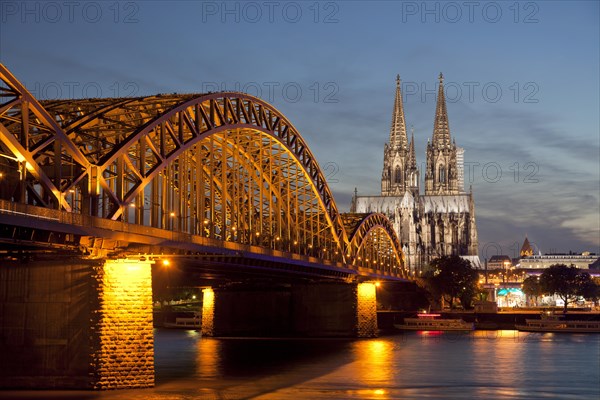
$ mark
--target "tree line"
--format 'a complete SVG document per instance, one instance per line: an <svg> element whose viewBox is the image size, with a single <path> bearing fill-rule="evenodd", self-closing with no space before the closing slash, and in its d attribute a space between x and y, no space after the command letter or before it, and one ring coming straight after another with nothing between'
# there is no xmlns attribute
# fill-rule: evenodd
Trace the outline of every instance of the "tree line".
<svg viewBox="0 0 600 400"><path fill-rule="evenodd" d="M600 297L600 286L591 278L590 274L573 266L567 266L563 264L555 264L544 270L540 276L529 276L524 280L522 289L524 293L535 298L537 303L537 298L544 295L555 295L564 301L564 312L566 313L568 304L575 301L580 297L595 301Z"/></svg>
<svg viewBox="0 0 600 400"><path fill-rule="evenodd" d="M479 278L479 272L473 268L470 262L457 256L444 256L432 261L430 269L420 278L420 283L430 294L432 302L442 305L448 304L451 309L459 302L464 309L470 309L475 298L483 298L484 294L478 284ZM547 268L538 276L530 276L524 280L522 289L524 293L535 298L545 295L555 295L564 301L564 313L568 305L580 297L595 301L600 297L600 285L592 279L589 273L581 270L572 265L568 266L564 264L556 264Z"/></svg>

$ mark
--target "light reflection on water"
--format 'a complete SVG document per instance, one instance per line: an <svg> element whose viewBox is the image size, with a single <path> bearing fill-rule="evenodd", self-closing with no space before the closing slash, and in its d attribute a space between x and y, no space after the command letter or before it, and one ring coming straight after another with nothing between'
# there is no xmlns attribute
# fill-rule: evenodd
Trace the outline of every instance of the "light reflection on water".
<svg viewBox="0 0 600 400"><path fill-rule="evenodd" d="M469 333L429 332L415 332L364 340L328 339L223 339L201 338L195 331L157 330L155 334L157 386L153 389L84 393L87 399L159 400L218 399L392 399L409 398L452 399L482 398L491 399L530 399L534 398L593 399L600 398L600 335L564 334L528 334L515 331L477 331ZM28 392L17 398L82 398L69 391L64 397L58 392L37 392L44 396L36 397Z"/></svg>

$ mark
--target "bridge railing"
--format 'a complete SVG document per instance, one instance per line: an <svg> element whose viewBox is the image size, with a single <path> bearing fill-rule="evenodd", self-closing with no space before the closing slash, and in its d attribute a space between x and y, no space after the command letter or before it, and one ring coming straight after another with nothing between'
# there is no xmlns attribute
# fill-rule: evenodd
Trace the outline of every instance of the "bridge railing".
<svg viewBox="0 0 600 400"><path fill-rule="evenodd" d="M49 209L0 199L0 223L6 223L9 216L23 221L27 221L30 228L75 234L76 235L115 239L135 243L167 248L182 249L219 253L260 255L271 258L277 258L282 260L290 260L304 264L314 264L342 270L374 274L379 272L366 268L360 268L329 260L320 259L312 256L293 253L240 243L222 241L197 235L111 220L58 210Z"/></svg>

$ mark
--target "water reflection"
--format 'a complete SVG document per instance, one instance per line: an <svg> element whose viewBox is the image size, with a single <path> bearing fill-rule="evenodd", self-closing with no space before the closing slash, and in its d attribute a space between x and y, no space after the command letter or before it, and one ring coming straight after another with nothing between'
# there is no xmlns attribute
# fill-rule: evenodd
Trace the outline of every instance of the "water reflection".
<svg viewBox="0 0 600 400"><path fill-rule="evenodd" d="M40 399L82 398L124 400L242 399L296 400L301 399L398 399L402 398L455 399L487 398L500 399L521 399L544 398L583 399L600 398L600 335L525 334L514 331L477 331L466 334L443 332L424 334L415 332L369 340L285 339L275 340L202 338L195 332L159 330L155 332L157 387L153 389L83 393L47 392L0 392L0 398Z"/></svg>
<svg viewBox="0 0 600 400"><path fill-rule="evenodd" d="M353 342L353 348L354 358L353 362L350 366L348 373L356 379L358 384L369 389L359 391L357 394L361 397L365 395L383 399L389 398L387 388L394 377L394 364L393 360L394 344L386 340L373 339Z"/></svg>
<svg viewBox="0 0 600 400"><path fill-rule="evenodd" d="M196 377L205 380L217 379L219 376L219 369L221 354L221 341L210 339L205 339L203 340L197 340L197 346Z"/></svg>

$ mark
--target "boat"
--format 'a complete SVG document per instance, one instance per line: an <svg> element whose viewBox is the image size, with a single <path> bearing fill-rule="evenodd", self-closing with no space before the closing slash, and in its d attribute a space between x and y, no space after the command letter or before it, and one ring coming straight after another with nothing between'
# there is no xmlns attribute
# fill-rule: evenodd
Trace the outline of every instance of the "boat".
<svg viewBox="0 0 600 400"><path fill-rule="evenodd" d="M470 331L474 330L474 323L470 323L460 319L441 319L441 314L423 313L419 313L416 318L404 318L404 324L393 324L396 328L404 330L438 331Z"/></svg>
<svg viewBox="0 0 600 400"><path fill-rule="evenodd" d="M563 315L547 314L542 314L540 319L526 319L526 325L519 324L515 325L516 329L520 331L531 332L547 332L558 333L562 332L567 333L600 333L600 321L570 320L566 320Z"/></svg>
<svg viewBox="0 0 600 400"><path fill-rule="evenodd" d="M198 313L195 313L193 317L177 317L174 322L164 322L163 326L166 328L170 328L193 329L201 329L201 319Z"/></svg>

